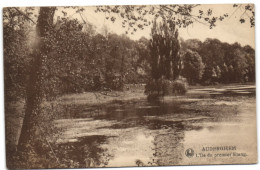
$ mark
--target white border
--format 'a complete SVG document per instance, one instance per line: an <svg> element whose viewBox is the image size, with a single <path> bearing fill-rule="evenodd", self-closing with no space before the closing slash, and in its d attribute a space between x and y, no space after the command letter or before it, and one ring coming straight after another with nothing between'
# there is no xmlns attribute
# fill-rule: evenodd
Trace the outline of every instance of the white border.
<svg viewBox="0 0 260 170"><path fill-rule="evenodd" d="M119 5L124 4L124 5L129 4L171 4L175 3L176 4L207 4L242 3L254 3L256 11L256 54L256 65L259 66L259 33L259 11L258 11L260 4L260 0L209 0L205 1L201 0L140 0L119 0L121 1L115 0L95 0L91 1L87 0L30 0L0 0L1 13L0 16L0 26L1 34L0 49L1 53L0 62L0 108L0 169L6 169L5 162L5 147L4 124L4 89L3 84L4 86L3 79L4 81L3 74L3 44L2 46L3 41L2 37L3 33L2 16L2 8L10 6L69 6L80 6L103 5L115 5L115 4ZM227 169L234 169L238 170L247 169L260 169L260 163L253 165L215 165L193 166L182 166L160 167L146 167L145 169L150 170L154 169L169 170L173 168L179 168L183 170L191 169L196 170L205 170L209 168L215 170L220 168L224 170ZM257 79L256 83L258 87L260 79L259 78L259 67L256 67L257 75ZM257 116L258 128L258 133L259 131L260 115ZM259 136L258 134L258 154L259 152ZM121 168L108 168L112 170L119 169L123 169ZM135 170L140 170L145 168L134 168ZM126 170L134 169L132 168L122 168ZM259 96L258 89L257 91L257 100ZM259 104L259 99L256 103ZM258 161L259 163L259 156Z"/></svg>

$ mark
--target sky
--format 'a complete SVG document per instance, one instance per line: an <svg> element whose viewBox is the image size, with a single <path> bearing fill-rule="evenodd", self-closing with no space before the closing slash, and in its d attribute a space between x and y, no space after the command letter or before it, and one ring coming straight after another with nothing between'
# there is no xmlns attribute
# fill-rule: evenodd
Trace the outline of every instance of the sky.
<svg viewBox="0 0 260 170"><path fill-rule="evenodd" d="M212 9L213 11L213 16L219 16L228 13L229 17L224 20L220 22L220 21L216 23L217 26L212 29L209 29L209 26L196 22L195 22L187 28L179 28L179 36L185 40L190 39L198 39L203 41L207 38L216 38L223 42L233 43L237 42L244 46L245 45L249 45L255 48L255 27L251 28L249 22L242 24L239 21L241 16L249 21L247 14L244 13L243 6L237 10L233 9L233 4L227 4L223 5L200 5L193 10L196 12L201 9L203 10ZM119 34L124 34L127 29L121 27L122 18L117 17L116 21L117 22L113 23L109 20L104 19L108 15L104 13L96 13L93 11L97 8L93 7L85 7L85 10L82 14L83 19L88 22L96 26L96 31L100 33L105 24L111 32ZM143 36L149 39L150 35L151 27L149 26L143 30L139 30L132 35L128 34L131 39L136 40ZM78 13L75 13L75 10L67 11L69 17L74 18L82 19ZM56 14L57 15L61 14L58 11ZM152 19L152 15L150 18Z"/></svg>

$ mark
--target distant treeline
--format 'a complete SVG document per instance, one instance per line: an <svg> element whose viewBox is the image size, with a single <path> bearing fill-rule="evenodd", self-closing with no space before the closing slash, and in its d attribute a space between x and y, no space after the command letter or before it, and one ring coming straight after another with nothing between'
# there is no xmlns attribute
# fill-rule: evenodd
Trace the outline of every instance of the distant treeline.
<svg viewBox="0 0 260 170"><path fill-rule="evenodd" d="M88 91L111 90L122 90L125 84L130 84L145 83L151 71L151 40L143 37L136 41L130 39L125 35L119 35L111 33L105 26L101 34L96 32L94 25L88 24L83 26L76 20L70 20L64 19L57 22L56 26L52 30L49 36L43 40L48 46L49 54L42 63L43 74L44 74L42 82L46 95L51 97L59 94L63 94ZM243 47L237 43L232 44L224 43L216 39L208 39L203 42L195 39L185 40L178 41L180 49L178 53L179 59L178 68L180 67L180 75L188 80L189 84L200 84L229 83L255 81L255 50L248 45ZM32 26L24 24L17 29L10 23L4 25L4 43L5 87L6 97L10 99L24 96L26 84L30 83L29 72L33 58L31 54L32 39L33 35L30 31Z"/></svg>
<svg viewBox="0 0 260 170"><path fill-rule="evenodd" d="M183 76L189 80L189 83L195 83L206 84L206 85L214 83L234 83L255 82L255 51L250 45L242 46L238 43L230 44L224 43L217 39L211 39L209 38L202 42L196 39L191 39L184 41L183 40L180 42L181 46L181 53L183 53L183 63L189 63L185 65L190 66L188 70L184 67L183 72ZM197 69L198 71L201 61L203 65L203 69L200 69L201 73L199 74L202 76L194 76L191 74L187 74L186 72L195 74ZM186 57L190 55L195 57ZM201 56L201 60L199 59Z"/></svg>

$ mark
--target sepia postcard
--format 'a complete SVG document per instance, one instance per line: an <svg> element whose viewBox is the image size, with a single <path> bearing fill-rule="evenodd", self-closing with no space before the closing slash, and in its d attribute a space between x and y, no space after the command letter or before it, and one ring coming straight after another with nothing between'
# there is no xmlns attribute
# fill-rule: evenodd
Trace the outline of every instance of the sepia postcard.
<svg viewBox="0 0 260 170"><path fill-rule="evenodd" d="M3 33L4 65L6 157L6 166L10 169L80 168L103 167L165 166L184 165L237 164L257 164L256 92L255 57L255 4L174 4L172 5L134 5L94 6L80 7L76 6L60 7L7 7L3 9Z"/></svg>

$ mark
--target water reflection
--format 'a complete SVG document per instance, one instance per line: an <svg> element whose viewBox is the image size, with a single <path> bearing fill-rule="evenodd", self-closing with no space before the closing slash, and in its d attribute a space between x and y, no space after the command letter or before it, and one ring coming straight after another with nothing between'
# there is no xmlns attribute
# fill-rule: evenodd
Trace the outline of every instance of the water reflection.
<svg viewBox="0 0 260 170"><path fill-rule="evenodd" d="M216 95L212 97L212 88L203 94L198 90L191 91L187 96L181 97L169 97L160 103L150 103L145 100L115 101L106 105L68 107L65 118L57 121L57 125L64 130L58 149L61 154L59 159L68 158L78 163L80 167L101 167L105 166L109 167L124 166L148 166L188 164L192 161L183 155L187 148L191 146L196 146L201 147L202 144L215 144L220 145L225 144L236 145L241 148L244 147L248 149L252 158L255 154L254 145L249 147L246 142L249 140L255 140L255 96L252 97L252 89L249 88L250 95L228 96ZM248 140L241 140L244 134L247 136ZM205 163L209 164L211 160L205 160ZM230 89L241 92L241 89ZM235 139L241 143L238 143L231 139ZM252 134L246 135L246 131ZM222 159L220 163L226 163ZM246 128L246 129L238 131L236 130ZM224 94L227 90L222 90ZM195 158L193 164L197 161Z"/></svg>
<svg viewBox="0 0 260 170"><path fill-rule="evenodd" d="M59 154L57 155L59 159L62 162L69 160L71 165L72 165L78 168L93 167L102 167L107 165L109 161L112 157L113 156L107 153L107 149L100 147L100 145L105 143L108 137L104 136L94 135L93 136L89 136L78 138L77 141L60 144L57 149L57 150Z"/></svg>
<svg viewBox="0 0 260 170"><path fill-rule="evenodd" d="M154 139L154 155L155 159L153 159L153 164L151 165L174 165L179 164L182 159L184 147L183 143L184 137L184 131L179 131L172 133L158 134Z"/></svg>

